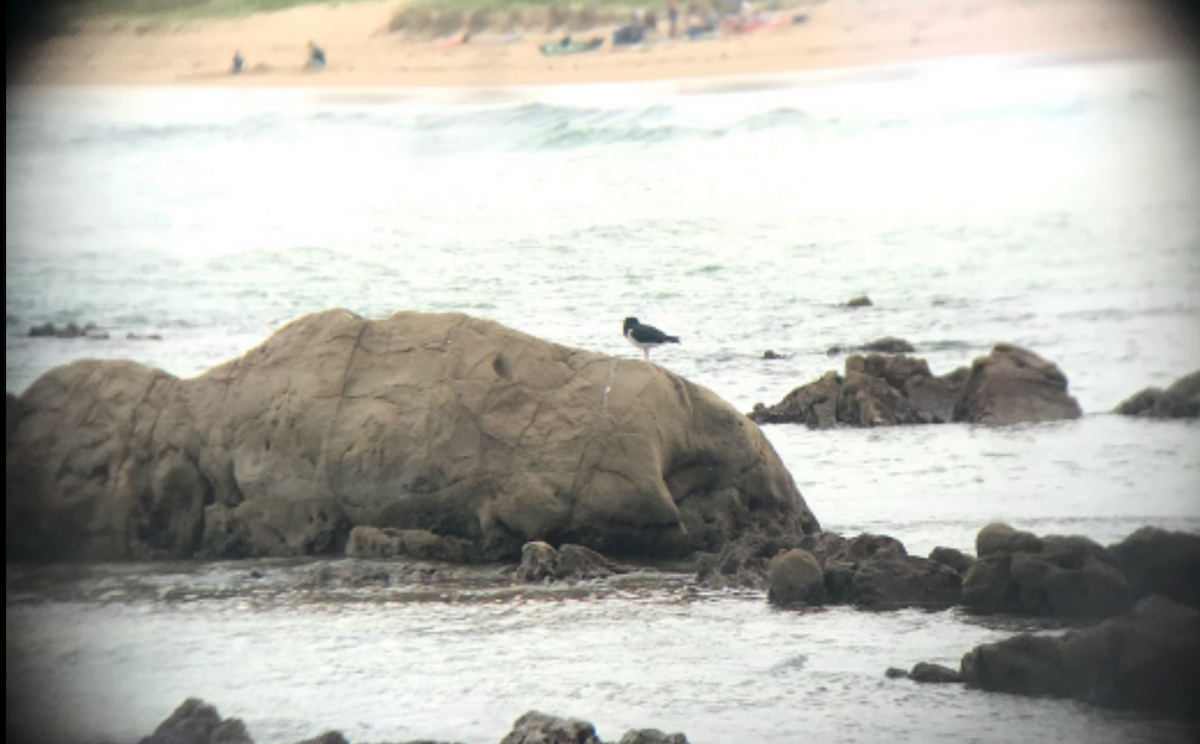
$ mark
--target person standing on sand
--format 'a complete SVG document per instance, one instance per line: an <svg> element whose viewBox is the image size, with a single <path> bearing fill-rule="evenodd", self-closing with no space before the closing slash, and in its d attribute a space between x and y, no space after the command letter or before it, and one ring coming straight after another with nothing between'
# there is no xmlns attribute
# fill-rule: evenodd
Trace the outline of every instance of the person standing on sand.
<svg viewBox="0 0 1200 744"><path fill-rule="evenodd" d="M238 74L242 73L244 66L244 58L240 50L236 51L235 52L232 63L231 70L231 74Z"/></svg>
<svg viewBox="0 0 1200 744"><path fill-rule="evenodd" d="M678 29L679 5L679 0L666 0L667 13L669 24L669 38L673 39L677 37Z"/></svg>
<svg viewBox="0 0 1200 744"><path fill-rule="evenodd" d="M321 47L317 46L315 42L310 40L308 44L309 50L309 55L306 67L310 69L321 69L325 67L327 59L325 51Z"/></svg>

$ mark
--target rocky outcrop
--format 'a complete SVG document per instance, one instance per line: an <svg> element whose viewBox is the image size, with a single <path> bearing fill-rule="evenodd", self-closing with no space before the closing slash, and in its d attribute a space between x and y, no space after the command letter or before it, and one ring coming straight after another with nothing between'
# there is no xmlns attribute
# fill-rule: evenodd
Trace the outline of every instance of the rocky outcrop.
<svg viewBox="0 0 1200 744"><path fill-rule="evenodd" d="M852 308L869 307L873 306L873 303L869 297L865 295L859 295L861 296L856 296L847 301L844 306Z"/></svg>
<svg viewBox="0 0 1200 744"><path fill-rule="evenodd" d="M1200 687L1200 611L1179 605L1159 596L1140 601L1132 611L1088 629L1068 632L1059 637L1022 634L997 643L982 645L963 656L960 672L969 687L1029 696L1071 697L1100 706L1151 710L1174 715L1195 715L1195 696Z"/></svg>
<svg viewBox="0 0 1200 744"><path fill-rule="evenodd" d="M1156 418L1200 418L1200 369L1178 380L1165 390L1158 388L1148 388L1136 394L1117 406L1115 412L1123 415Z"/></svg>
<svg viewBox="0 0 1200 744"><path fill-rule="evenodd" d="M952 569L930 560L908 555L902 543L890 536L863 534L847 540L831 532L785 540L746 537L732 544L718 556L706 556L701 562L697 580L712 586L743 586L767 589L769 602L783 606L834 604L851 604L862 608L883 610L910 607L944 608L957 604L960 600L962 577Z"/></svg>
<svg viewBox="0 0 1200 744"><path fill-rule="evenodd" d="M927 559L914 556L883 554L866 561L857 567L850 582L848 594L844 599L849 603L861 608L886 610L913 607L936 609L946 608L959 604L961 597L962 577L952 569Z"/></svg>
<svg viewBox="0 0 1200 744"><path fill-rule="evenodd" d="M954 421L1002 425L1079 418L1082 412L1076 400L1067 393L1068 382L1066 377L1056 366L1032 352L1010 344L997 344L989 355L975 359L954 410Z"/></svg>
<svg viewBox="0 0 1200 744"><path fill-rule="evenodd" d="M58 326L48 322L41 325L32 327L28 335L33 338L53 338L64 339L85 338L104 339L108 338L108 334L101 331L92 323L87 323L82 326L70 321L64 326Z"/></svg>
<svg viewBox="0 0 1200 744"><path fill-rule="evenodd" d="M561 718L531 711L518 718L509 734L502 739L500 744L601 744L593 725L588 722L575 719Z"/></svg>
<svg viewBox="0 0 1200 744"><path fill-rule="evenodd" d="M525 544L522 550L522 559L517 571L517 578L527 583L568 580L583 580L603 578L619 573L623 573L627 570L598 553L582 546L568 544L556 549L547 543L538 541Z"/></svg>
<svg viewBox="0 0 1200 744"><path fill-rule="evenodd" d="M153 734L142 739L140 744L254 744L242 722L236 718L222 719L214 707L198 699L188 699L157 727ZM582 720L558 717L531 710L519 718L499 744L603 744L591 723ZM688 744L688 740L683 733L668 734L656 729L630 730L619 740L620 744ZM349 744L344 735L336 731L330 731L313 738L305 740L297 744ZM440 744L433 741L423 740L409 744Z"/></svg>
<svg viewBox="0 0 1200 744"><path fill-rule="evenodd" d="M976 613L1006 613L1065 617L1098 618L1110 617L1127 611L1135 598L1120 568L1120 561L1109 551L1087 538L1053 536L1041 538L999 523L983 528L977 538L977 559L966 573L963 586L963 604Z"/></svg>
<svg viewBox="0 0 1200 744"><path fill-rule="evenodd" d="M214 707L198 699L189 698L161 723L151 735L142 739L140 744L253 744L242 721L236 718L222 719Z"/></svg>
<svg viewBox="0 0 1200 744"><path fill-rule="evenodd" d="M1109 546L1111 552L1119 562L1134 597L1141 598L1159 594L1179 603L1200 609L1200 535L1145 527L1133 533L1119 543Z"/></svg>
<svg viewBox="0 0 1200 744"><path fill-rule="evenodd" d="M976 359L971 369L961 368L941 377L933 376L925 360L900 354L853 355L846 359L844 377L831 371L817 381L795 389L773 407L758 402L749 416L758 423L802 423L812 428L828 428L839 425L866 427L953 422L1007 424L1076 418L1082 414L1077 403L1066 393L1067 379L1055 366L1030 352L1008 344L998 344L988 356Z"/></svg>
<svg viewBox="0 0 1200 744"><path fill-rule="evenodd" d="M851 355L845 360L845 376L831 371L815 382L795 389L776 405L768 407L759 402L749 416L758 423L803 423L811 428L822 429L842 425L867 427L946 422L953 405L942 400L945 396L934 391L956 384L964 375L958 374L945 378L933 378L925 360L903 355ZM916 397L910 397L908 390L916 391Z"/></svg>
<svg viewBox="0 0 1200 744"><path fill-rule="evenodd" d="M342 552L354 527L426 532L466 541L488 560L515 557L526 542L577 543L609 554L657 557L717 550L744 533L803 534L819 527L781 461L760 431L718 396L655 365L566 348L466 315L401 313L379 321L336 310L303 317L242 357L188 381L130 362L82 361L48 372L25 392L6 449L6 535L8 557L90 559L285 556Z"/></svg>

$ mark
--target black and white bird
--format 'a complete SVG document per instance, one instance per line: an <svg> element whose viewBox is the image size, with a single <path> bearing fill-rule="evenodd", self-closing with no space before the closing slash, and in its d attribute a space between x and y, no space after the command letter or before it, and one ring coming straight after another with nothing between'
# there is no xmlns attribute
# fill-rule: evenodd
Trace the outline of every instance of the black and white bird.
<svg viewBox="0 0 1200 744"><path fill-rule="evenodd" d="M625 336L631 344L643 350L646 361L649 361L649 350L667 343L680 343L680 339L676 336L671 336L652 326L643 324L635 317L626 317L623 326Z"/></svg>

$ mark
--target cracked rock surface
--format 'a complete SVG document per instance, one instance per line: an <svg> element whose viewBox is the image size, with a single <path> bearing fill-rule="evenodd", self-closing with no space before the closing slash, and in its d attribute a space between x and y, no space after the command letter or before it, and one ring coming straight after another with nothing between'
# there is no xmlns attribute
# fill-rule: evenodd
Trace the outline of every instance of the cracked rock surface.
<svg viewBox="0 0 1200 744"><path fill-rule="evenodd" d="M51 370L6 407L6 552L9 557L62 559L223 558L341 553L354 527L422 531L464 542L464 553L482 560L514 559L526 542L573 543L607 553L653 557L716 549L745 533L801 534L820 529L788 472L758 428L715 394L655 365L563 347L467 315L403 313L372 321L341 309L296 319L245 356L184 380L132 362L82 361Z"/></svg>

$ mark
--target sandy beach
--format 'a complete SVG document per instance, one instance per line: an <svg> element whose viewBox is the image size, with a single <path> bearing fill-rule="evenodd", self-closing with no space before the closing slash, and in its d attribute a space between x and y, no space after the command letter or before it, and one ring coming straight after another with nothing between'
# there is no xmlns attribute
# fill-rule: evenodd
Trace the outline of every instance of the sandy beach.
<svg viewBox="0 0 1200 744"><path fill-rule="evenodd" d="M32 84L87 85L300 86L497 86L657 80L880 65L968 55L1058 55L1092 57L1160 55L1171 51L1158 18L1137 0L835 0L789 9L771 26L752 34L728 34L701 41L668 38L665 19L650 43L631 48L612 47L612 25L575 33L575 38L604 37L606 43L594 52L556 57L543 56L538 47L561 39L562 29L476 34L470 40L417 38L389 30L391 20L402 4L394 1L312 6L233 19L149 23L112 19L89 20L69 35L52 38L38 48L25 65L20 81ZM327 67L316 72L303 69L309 40L317 40L330 55ZM235 50L245 55L244 73L235 76L228 72Z"/></svg>

